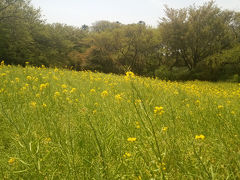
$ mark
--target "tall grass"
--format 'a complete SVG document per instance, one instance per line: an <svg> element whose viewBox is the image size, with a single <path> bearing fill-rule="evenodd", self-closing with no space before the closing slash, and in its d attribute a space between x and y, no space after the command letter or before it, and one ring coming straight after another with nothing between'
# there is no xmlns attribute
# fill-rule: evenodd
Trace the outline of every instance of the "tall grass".
<svg viewBox="0 0 240 180"><path fill-rule="evenodd" d="M240 179L240 172L240 88L240 84L199 82L195 81L182 83L178 82L168 82L155 79L137 77L129 71L126 76L120 76L89 72L79 72L67 70L39 68L28 66L24 67L6 66L2 63L0 68L0 179Z"/></svg>

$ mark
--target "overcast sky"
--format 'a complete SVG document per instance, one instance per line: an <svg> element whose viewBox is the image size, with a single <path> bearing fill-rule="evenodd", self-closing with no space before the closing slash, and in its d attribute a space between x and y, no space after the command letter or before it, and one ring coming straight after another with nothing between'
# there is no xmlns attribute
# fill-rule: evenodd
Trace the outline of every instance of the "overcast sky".
<svg viewBox="0 0 240 180"><path fill-rule="evenodd" d="M47 20L47 22L52 23L57 22L80 27L84 24L90 25L96 21L101 20L118 21L125 24L135 23L141 20L146 22L146 24L153 26L157 26L159 18L164 16L164 4L166 4L170 7L175 8L181 8L186 7L195 3L195 5L200 5L209 0L32 0L32 5L36 8L40 7L42 12L43 18ZM240 11L240 0L215 0L216 4L223 9L229 9L237 11Z"/></svg>

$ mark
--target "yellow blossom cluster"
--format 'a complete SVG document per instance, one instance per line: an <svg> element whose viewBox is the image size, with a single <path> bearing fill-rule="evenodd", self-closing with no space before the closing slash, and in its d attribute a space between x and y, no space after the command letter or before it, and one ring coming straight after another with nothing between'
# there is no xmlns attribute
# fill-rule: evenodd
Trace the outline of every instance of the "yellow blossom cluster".
<svg viewBox="0 0 240 180"><path fill-rule="evenodd" d="M139 129L140 128L140 124L137 120L136 124L136 128Z"/></svg>
<svg viewBox="0 0 240 180"><path fill-rule="evenodd" d="M91 89L90 91L91 93L95 93L97 91L95 89Z"/></svg>
<svg viewBox="0 0 240 180"><path fill-rule="evenodd" d="M108 92L106 90L102 92L101 95L103 97L104 97L108 96Z"/></svg>
<svg viewBox="0 0 240 180"><path fill-rule="evenodd" d="M122 98L120 94L116 94L118 95L115 95L115 99L119 101L123 99Z"/></svg>
<svg viewBox="0 0 240 180"><path fill-rule="evenodd" d="M54 93L54 97L56 97L60 96L60 91L59 93L58 91Z"/></svg>
<svg viewBox="0 0 240 180"><path fill-rule="evenodd" d="M40 91L44 91L42 90L45 89L48 85L49 87L49 83L44 83L46 84L40 84Z"/></svg>
<svg viewBox="0 0 240 180"><path fill-rule="evenodd" d="M154 113L160 115L161 115L165 112L164 111L162 106L156 106L154 109Z"/></svg>
<svg viewBox="0 0 240 180"><path fill-rule="evenodd" d="M126 153L125 152L123 156L124 158L131 157L131 153L127 152Z"/></svg>
<svg viewBox="0 0 240 180"><path fill-rule="evenodd" d="M134 77L135 76L133 72L129 71L127 73L126 71L126 76L129 77Z"/></svg>
<svg viewBox="0 0 240 180"><path fill-rule="evenodd" d="M126 140L129 142L135 142L136 140L136 138L134 137L130 137Z"/></svg>
<svg viewBox="0 0 240 180"><path fill-rule="evenodd" d="M200 135L196 135L195 138L196 140L200 139L201 140L205 139L205 136L201 134Z"/></svg>
<svg viewBox="0 0 240 180"><path fill-rule="evenodd" d="M127 81L131 79L135 78L135 74L133 72L129 71L127 72L126 73L125 80Z"/></svg>
<svg viewBox="0 0 240 180"><path fill-rule="evenodd" d="M74 93L76 90L76 88L72 88L70 91L70 93Z"/></svg>

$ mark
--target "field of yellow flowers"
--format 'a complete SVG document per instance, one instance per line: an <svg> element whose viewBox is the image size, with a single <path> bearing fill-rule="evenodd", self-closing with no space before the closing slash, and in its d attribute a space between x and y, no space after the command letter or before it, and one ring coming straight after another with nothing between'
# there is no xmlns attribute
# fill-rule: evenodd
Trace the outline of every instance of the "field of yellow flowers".
<svg viewBox="0 0 240 180"><path fill-rule="evenodd" d="M0 66L0 179L131 179L135 180L148 179L240 179L240 84L226 83L215 83L194 81L188 82L170 82L136 76L130 72L123 76L90 72L79 72L68 70L34 67L28 65L24 68L19 66L6 66L3 61Z"/></svg>

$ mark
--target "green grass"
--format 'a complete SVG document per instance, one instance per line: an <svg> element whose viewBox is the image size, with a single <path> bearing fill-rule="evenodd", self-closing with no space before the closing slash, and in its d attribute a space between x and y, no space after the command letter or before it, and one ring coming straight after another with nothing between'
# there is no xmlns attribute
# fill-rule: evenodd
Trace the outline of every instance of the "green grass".
<svg viewBox="0 0 240 180"><path fill-rule="evenodd" d="M226 83L214 83L194 81L182 83L178 82L169 82L133 76L120 76L89 72L78 72L67 70L49 69L43 68L7 66L1 65L0 70L0 179L240 179L240 84ZM163 110L155 111L156 107L163 107Z"/></svg>

